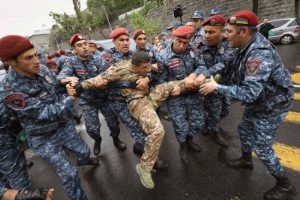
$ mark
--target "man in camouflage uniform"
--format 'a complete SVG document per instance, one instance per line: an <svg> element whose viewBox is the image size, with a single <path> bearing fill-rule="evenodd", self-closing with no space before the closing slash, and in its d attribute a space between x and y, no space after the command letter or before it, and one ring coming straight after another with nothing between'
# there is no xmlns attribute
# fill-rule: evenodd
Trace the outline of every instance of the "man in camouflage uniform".
<svg viewBox="0 0 300 200"><path fill-rule="evenodd" d="M114 81L126 81L130 86L121 90L121 94L126 100L130 113L139 123L146 135L146 139L145 143L144 152L136 169L140 177L142 183L146 188L151 189L155 187L151 175L151 171L158 156L159 151L165 132L157 113L155 111L161 104L165 100L171 95L178 95L184 88L184 81L175 81L162 84L156 86L149 91L149 87L141 88L137 86L136 82L142 78L145 78L151 67L150 63L150 58L145 51L139 51L133 55L132 61L129 60L120 62L112 66L107 70L96 77L82 82L76 85L76 92L72 91L72 87L70 85L68 89L70 95L74 95L75 92L80 93L81 90L93 89L101 87L107 83Z"/></svg>
<svg viewBox="0 0 300 200"><path fill-rule="evenodd" d="M108 94L108 97L110 101L110 105L116 115L120 118L121 122L125 125L132 138L133 138L135 143L133 147L133 152L139 155L143 154L145 136L139 124L130 114L125 100L122 96L120 92L122 87L122 83L114 82L108 84L106 90ZM110 33L110 37L113 39L114 47L102 54L102 64L104 68L107 68L114 64L123 60L128 60L132 58L133 52L129 49L130 45L128 30L124 28L117 28Z"/></svg>
<svg viewBox="0 0 300 200"><path fill-rule="evenodd" d="M80 137L70 119L73 117L74 109L72 96L64 99L57 92L56 87L57 82L48 69L44 66L40 65L34 47L27 38L16 35L9 35L0 39L0 58L8 63L12 67L5 78L0 84L0 95L3 97L5 105L16 113L23 129L28 135L28 142L30 147L36 155L40 156L49 162L55 168L68 195L73 200L81 200L86 199L85 193L81 187L77 170L67 157L63 149L68 149L76 154L79 166L84 165L98 165L98 160L89 158L90 153L88 147Z"/></svg>
<svg viewBox="0 0 300 200"><path fill-rule="evenodd" d="M191 43L193 48L199 48L201 46L205 39L204 37L205 37L204 29L202 25L205 19L205 15L204 11L200 10L196 10L198 11L195 11L193 17L191 17L194 23L195 33L192 39L191 38Z"/></svg>
<svg viewBox="0 0 300 200"><path fill-rule="evenodd" d="M293 88L289 72L285 68L275 47L257 31L258 18L253 12L245 10L235 13L229 20L229 24L227 28L227 37L229 42L229 46L239 48L239 52L238 57L234 66L234 85L229 86L218 84L212 79L212 81L201 86L201 93L207 94L215 90L219 93L242 102L245 106L243 117L238 128L238 132L240 136L242 153L241 158L229 162L228 166L234 168L253 168L252 155L253 150L277 181L277 185L264 194L264 200L280 200L292 198L296 194L296 190L287 177L272 146L274 142L276 130L282 122L292 105L293 93Z"/></svg>
<svg viewBox="0 0 300 200"><path fill-rule="evenodd" d="M194 136L200 131L204 124L204 115L202 103L202 97L194 87L194 80L196 76L194 73L197 67L205 65L197 49L193 49L189 43L192 36L193 32L189 27L181 26L173 32L173 37L174 37L172 45L170 45L160 53L159 68L161 73L159 78L160 82L179 80L185 80L189 90L176 97L172 97L167 100L167 105L173 124L175 134L180 146L179 152L182 163L189 163L187 152L187 148L199 152L202 150L193 141Z"/></svg>
<svg viewBox="0 0 300 200"><path fill-rule="evenodd" d="M218 74L223 78L222 83L225 83L226 69L232 64L235 57L235 49L228 48L228 41L223 40L224 26L226 21L224 17L220 15L213 15L206 20L203 24L204 29L205 33L205 38L206 42L200 48L201 54L205 63L205 67L197 69L196 74L198 76L196 81L200 82L196 84L202 84L206 78L208 78L212 75L214 76ZM228 147L228 142L221 136L219 128L220 124L223 101L224 98L222 94L213 93L208 95L204 99L204 105L207 116L206 124L207 126L208 132L212 133L212 135L216 143L224 147Z"/></svg>
<svg viewBox="0 0 300 200"><path fill-rule="evenodd" d="M110 130L113 141L114 146L121 151L125 151L126 147L124 143L120 141L119 137L120 131L118 119L116 115L113 112L108 101L107 94L104 90L95 90L91 91L86 91L80 95L80 104L85 122L87 132L91 138L95 141L93 149L95 156L100 154L102 138L100 134L100 129L101 125L99 119L99 111L103 114ZM107 67L102 66L102 62L100 59L96 59L88 50L88 44L85 38L80 34L74 34L70 40L70 44L76 54L70 58L65 62L63 70L59 73L58 80L64 83L66 78L77 77L80 81L97 76L99 74L107 69Z"/></svg>

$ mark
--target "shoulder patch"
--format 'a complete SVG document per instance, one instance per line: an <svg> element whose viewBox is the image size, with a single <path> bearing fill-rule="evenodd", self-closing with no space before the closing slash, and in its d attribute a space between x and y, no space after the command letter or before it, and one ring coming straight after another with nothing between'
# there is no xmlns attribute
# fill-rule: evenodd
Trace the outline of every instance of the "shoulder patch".
<svg viewBox="0 0 300 200"><path fill-rule="evenodd" d="M260 69L260 65L262 62L261 60L257 59L253 59L246 62L246 74L249 76L254 76L258 73Z"/></svg>
<svg viewBox="0 0 300 200"><path fill-rule="evenodd" d="M21 109L25 108L26 104L24 98L25 97L21 94L17 93L12 93L14 94L11 94L5 97L5 101L6 101L12 105L12 106L16 108Z"/></svg>
<svg viewBox="0 0 300 200"><path fill-rule="evenodd" d="M102 55L102 59L107 63L111 62L112 58L112 54L110 53L105 53Z"/></svg>

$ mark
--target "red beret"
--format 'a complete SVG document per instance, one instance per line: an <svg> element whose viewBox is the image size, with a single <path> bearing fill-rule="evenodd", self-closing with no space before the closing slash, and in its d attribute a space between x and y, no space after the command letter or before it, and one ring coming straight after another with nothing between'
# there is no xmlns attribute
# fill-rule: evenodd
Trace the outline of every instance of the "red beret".
<svg viewBox="0 0 300 200"><path fill-rule="evenodd" d="M48 60L50 59L46 60L46 65L57 65L57 63L53 60Z"/></svg>
<svg viewBox="0 0 300 200"><path fill-rule="evenodd" d="M48 54L47 59L51 59L53 55L52 54Z"/></svg>
<svg viewBox="0 0 300 200"><path fill-rule="evenodd" d="M69 44L72 46L77 42L81 40L86 40L84 36L80 34L74 34L70 39Z"/></svg>
<svg viewBox="0 0 300 200"><path fill-rule="evenodd" d="M258 18L256 14L251 11L247 10L242 10L232 15L227 21L229 24L236 25L240 25L257 26L258 24Z"/></svg>
<svg viewBox="0 0 300 200"><path fill-rule="evenodd" d="M56 56L60 56L60 52L59 51L55 51L57 52L54 52L55 57Z"/></svg>
<svg viewBox="0 0 300 200"><path fill-rule="evenodd" d="M121 35L125 35L130 36L128 34L128 30L124 28L117 28L113 30L110 34L110 38L115 39L119 37Z"/></svg>
<svg viewBox="0 0 300 200"><path fill-rule="evenodd" d="M193 34L194 33L192 29L186 26L182 26L178 28L172 32L173 37L174 36L183 38L188 39L192 38Z"/></svg>
<svg viewBox="0 0 300 200"><path fill-rule="evenodd" d="M212 16L211 16L205 20L205 22L201 25L203 26L207 25L214 26L224 26L226 21L225 17L224 17L221 15L214 15Z"/></svg>
<svg viewBox="0 0 300 200"><path fill-rule="evenodd" d="M65 54L65 50L62 49L58 52L61 54Z"/></svg>
<svg viewBox="0 0 300 200"><path fill-rule="evenodd" d="M139 35L144 34L145 34L145 31L142 29L138 29L134 32L133 39L134 37L134 41Z"/></svg>
<svg viewBox="0 0 300 200"><path fill-rule="evenodd" d="M6 36L1 38L0 41L0 59L3 61L5 61L9 59L14 58L24 52L35 47L31 44L30 40L24 37L17 35L8 35Z"/></svg>
<svg viewBox="0 0 300 200"><path fill-rule="evenodd" d="M89 41L88 43L90 47L97 47L97 43L96 45L95 41Z"/></svg>

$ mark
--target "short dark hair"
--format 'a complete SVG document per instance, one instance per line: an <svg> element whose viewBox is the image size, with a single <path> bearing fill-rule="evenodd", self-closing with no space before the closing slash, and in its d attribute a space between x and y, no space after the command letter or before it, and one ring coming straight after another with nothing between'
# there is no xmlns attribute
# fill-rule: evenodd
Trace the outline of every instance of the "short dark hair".
<svg viewBox="0 0 300 200"><path fill-rule="evenodd" d="M150 63L150 57L146 51L140 50L135 53L134 54L132 58L132 64L137 66L141 64L142 63Z"/></svg>
<svg viewBox="0 0 300 200"><path fill-rule="evenodd" d="M258 30L257 29L255 26L235 26L238 28L236 28L238 33L242 30L247 28L249 31L250 35L252 35L252 36L256 34Z"/></svg>

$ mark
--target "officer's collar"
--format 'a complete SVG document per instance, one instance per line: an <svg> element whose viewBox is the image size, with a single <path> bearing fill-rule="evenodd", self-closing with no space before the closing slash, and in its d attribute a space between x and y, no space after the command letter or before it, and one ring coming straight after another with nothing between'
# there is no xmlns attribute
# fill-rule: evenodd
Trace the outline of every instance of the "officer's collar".
<svg viewBox="0 0 300 200"><path fill-rule="evenodd" d="M94 59L93 55L91 54L90 54L87 60L81 60L79 56L77 55L75 55L78 61L80 61L82 63L88 63L89 61Z"/></svg>
<svg viewBox="0 0 300 200"><path fill-rule="evenodd" d="M246 51L255 40L256 40L257 36L258 33L256 33L249 41L245 46L244 48L240 49L239 53L241 54Z"/></svg>
<svg viewBox="0 0 300 200"><path fill-rule="evenodd" d="M40 71L35 75L31 77L27 76L16 71L15 70L13 67L10 67L9 73L13 80L15 80L19 78L23 78L22 79L24 78L33 80L37 78L37 76L42 76L41 69L42 66L40 64Z"/></svg>

